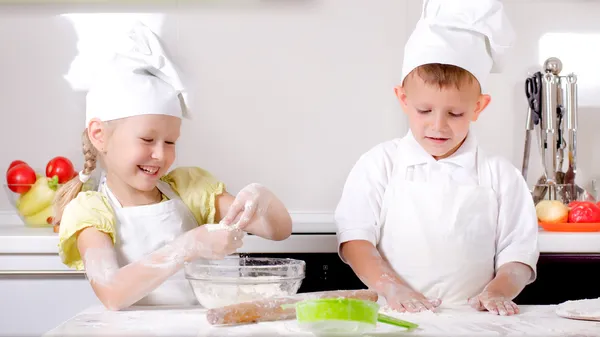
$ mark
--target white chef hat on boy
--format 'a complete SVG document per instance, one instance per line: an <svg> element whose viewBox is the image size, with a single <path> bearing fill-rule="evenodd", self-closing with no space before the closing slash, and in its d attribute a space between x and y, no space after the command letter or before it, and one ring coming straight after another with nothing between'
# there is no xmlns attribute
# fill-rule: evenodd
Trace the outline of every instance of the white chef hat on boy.
<svg viewBox="0 0 600 337"><path fill-rule="evenodd" d="M166 55L156 35L146 26L140 22L136 22L120 44L117 44L117 49L114 56L107 64L102 67L92 82L86 97L86 128L92 118L96 118L105 121L140 115L157 114L175 116L181 118L187 116L187 95L175 68Z"/></svg>
<svg viewBox="0 0 600 337"><path fill-rule="evenodd" d="M495 0L424 0L421 17L405 46L401 83L412 70L424 64L437 63L454 65L469 71L479 82L483 90L489 73L501 71L502 64L502 57L511 46L514 38L514 32L504 12L502 2Z"/></svg>

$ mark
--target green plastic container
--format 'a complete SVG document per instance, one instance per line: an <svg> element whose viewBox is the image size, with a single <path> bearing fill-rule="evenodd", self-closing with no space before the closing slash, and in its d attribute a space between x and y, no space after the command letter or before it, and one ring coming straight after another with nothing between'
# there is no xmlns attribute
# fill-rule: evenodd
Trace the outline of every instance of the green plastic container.
<svg viewBox="0 0 600 337"><path fill-rule="evenodd" d="M418 325L413 323L401 320L378 313L380 307L376 302L344 298L328 298L326 299L319 299L307 300L296 303L296 316L299 326L302 330L309 331L317 335L337 335L360 334L373 330L376 326L378 321L384 323L390 324L410 329L418 327Z"/></svg>

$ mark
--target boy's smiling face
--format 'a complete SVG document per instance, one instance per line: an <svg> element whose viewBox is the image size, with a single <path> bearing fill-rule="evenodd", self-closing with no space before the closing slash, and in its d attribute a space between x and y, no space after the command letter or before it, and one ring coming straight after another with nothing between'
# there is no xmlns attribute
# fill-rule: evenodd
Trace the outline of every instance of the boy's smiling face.
<svg viewBox="0 0 600 337"><path fill-rule="evenodd" d="M431 155L436 159L443 159L453 154L462 144L468 133L470 124L478 119L481 112L490 102L490 95L481 95L478 81L473 78L464 77L453 84L441 83L432 83L423 79L418 72L414 71L405 78L404 85L395 87L395 91L402 108L408 117L410 129L418 143Z"/></svg>

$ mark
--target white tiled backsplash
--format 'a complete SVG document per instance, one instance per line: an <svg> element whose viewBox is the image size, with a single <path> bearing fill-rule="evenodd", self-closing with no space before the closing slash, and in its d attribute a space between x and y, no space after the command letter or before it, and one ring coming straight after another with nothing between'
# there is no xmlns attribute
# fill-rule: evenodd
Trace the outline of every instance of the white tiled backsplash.
<svg viewBox="0 0 600 337"><path fill-rule="evenodd" d="M421 1L413 0L251 0L185 4L174 2L170 5L0 5L0 41L3 51L0 66L0 145L0 167L3 171L12 160L22 159L41 169L52 156L66 155L81 167L80 137L84 124L84 95L81 89L81 59L95 46L100 60L104 38L133 18L140 18L158 31L190 91L193 119L186 121L178 148L177 165L196 165L206 168L223 180L234 193L248 183L259 182L271 187L293 212L333 212L348 172L360 155L379 142L403 135L406 130L405 118L394 97L393 87L399 80L404 44L420 13ZM493 76L491 88L492 102L474 128L480 142L485 148L505 156L520 168L522 158L526 107L523 82L528 73L538 70L546 57L556 56L562 59L565 71L575 71L580 78L579 171L578 183L588 186L600 173L600 159L593 150L600 144L600 117L600 53L600 1L512 1L504 1L517 33L517 40L504 73ZM532 158L531 181L540 173L536 158ZM7 198L0 194L0 210L11 210Z"/></svg>

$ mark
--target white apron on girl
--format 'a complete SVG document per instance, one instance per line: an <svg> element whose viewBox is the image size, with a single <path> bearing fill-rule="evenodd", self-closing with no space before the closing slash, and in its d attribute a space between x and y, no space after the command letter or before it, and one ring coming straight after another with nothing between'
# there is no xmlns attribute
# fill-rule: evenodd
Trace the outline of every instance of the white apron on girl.
<svg viewBox="0 0 600 337"><path fill-rule="evenodd" d="M162 181L157 182L157 187L169 200L154 204L128 207L122 207L115 196L109 189L103 176L100 181L99 191L106 195L116 217L116 237L115 248L119 264L121 267L138 260L157 250L184 233L198 226L197 222L191 212L169 185ZM188 282L185 278L183 269L179 271L134 305L172 305L176 306L199 305Z"/></svg>
<svg viewBox="0 0 600 337"><path fill-rule="evenodd" d="M429 298L441 298L444 304L466 304L469 298L478 294L494 276L494 267L498 205L495 192L491 188L491 168L478 148L476 154L478 185L462 185L452 182L445 177L424 182L416 182L411 178L415 166L407 166L402 159L402 153L398 153L400 159L392 174L390 182L384 196L382 209L387 209L386 214L382 214L382 229L379 250L395 271L400 276L414 289Z"/></svg>

